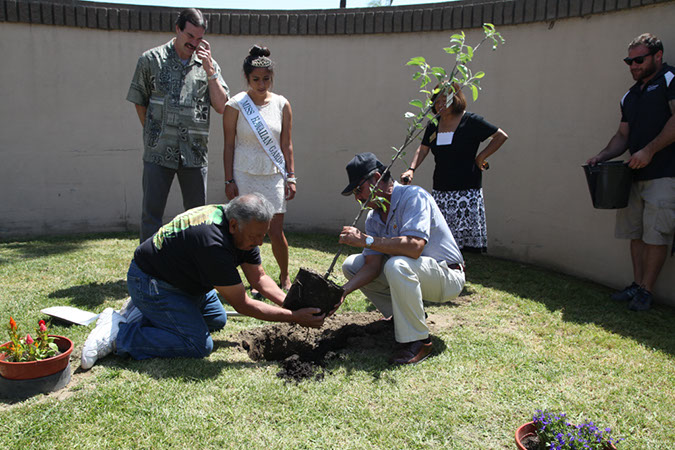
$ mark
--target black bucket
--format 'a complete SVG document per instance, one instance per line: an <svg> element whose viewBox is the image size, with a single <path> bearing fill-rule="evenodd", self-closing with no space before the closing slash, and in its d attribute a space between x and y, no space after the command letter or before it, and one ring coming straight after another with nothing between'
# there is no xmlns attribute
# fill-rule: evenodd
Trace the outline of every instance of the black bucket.
<svg viewBox="0 0 675 450"><path fill-rule="evenodd" d="M628 204L629 197L632 180L632 170L622 161L607 162L599 163L594 166L583 165L590 193L594 207L598 209L616 209L625 208Z"/></svg>

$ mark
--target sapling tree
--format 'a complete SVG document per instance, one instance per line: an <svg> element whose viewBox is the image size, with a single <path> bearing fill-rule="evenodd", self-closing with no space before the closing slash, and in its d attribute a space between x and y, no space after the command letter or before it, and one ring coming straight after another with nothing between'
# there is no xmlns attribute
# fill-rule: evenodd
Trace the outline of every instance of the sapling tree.
<svg viewBox="0 0 675 450"><path fill-rule="evenodd" d="M410 100L410 105L418 109L418 113L406 112L405 117L409 122L407 132L403 142L399 147L391 147L394 153L389 164L383 172L383 176L390 171L395 162L405 155L404 149L419 136L429 122L438 123L438 115L432 112L433 103L431 99L434 95L446 96L446 107L451 104L456 93L454 85L462 89L467 88L471 90L473 100L477 100L480 87L480 81L485 76L485 72L479 71L474 73L469 66L477 50L486 42L491 42L493 50L505 42L501 35L492 24L486 23L483 27L484 35L481 41L474 47L467 45L465 32L453 34L450 39L450 46L443 49L451 58L451 69L447 70L440 66L431 66L423 56L415 57L406 62L408 66L415 66L419 69L413 74L413 80L419 81L420 85L419 91L423 98ZM378 195L378 190L376 186L371 186L369 198L362 203L359 211L351 226L355 226L370 202L374 202L385 210L388 208L386 199ZM341 245L324 277L325 279L329 277L344 247ZM430 87L431 83L435 83L434 88Z"/></svg>

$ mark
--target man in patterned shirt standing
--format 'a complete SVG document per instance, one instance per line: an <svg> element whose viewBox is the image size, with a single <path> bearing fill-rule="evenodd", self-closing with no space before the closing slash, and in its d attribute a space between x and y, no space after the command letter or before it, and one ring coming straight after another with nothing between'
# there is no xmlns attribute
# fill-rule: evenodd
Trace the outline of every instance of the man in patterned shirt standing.
<svg viewBox="0 0 675 450"><path fill-rule="evenodd" d="M176 37L164 45L146 51L139 58L134 76L126 99L134 104L143 128L143 141L144 145L143 196L140 241L144 241L155 233L163 224L162 218L173 178L177 173L185 210L206 204L207 166L207 147L209 128L210 106L222 115L228 96L229 90L221 75L219 66L212 58L209 43L203 38L208 24L198 9L186 9L180 13L175 25Z"/></svg>

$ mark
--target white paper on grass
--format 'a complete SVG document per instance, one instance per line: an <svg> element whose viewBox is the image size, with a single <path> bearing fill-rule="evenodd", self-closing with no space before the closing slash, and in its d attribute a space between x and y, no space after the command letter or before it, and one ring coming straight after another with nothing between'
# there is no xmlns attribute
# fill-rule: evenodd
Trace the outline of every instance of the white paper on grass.
<svg viewBox="0 0 675 450"><path fill-rule="evenodd" d="M85 326L90 324L96 320L99 315L91 312L68 306L56 306L43 309L40 311L43 313L58 319L75 324Z"/></svg>

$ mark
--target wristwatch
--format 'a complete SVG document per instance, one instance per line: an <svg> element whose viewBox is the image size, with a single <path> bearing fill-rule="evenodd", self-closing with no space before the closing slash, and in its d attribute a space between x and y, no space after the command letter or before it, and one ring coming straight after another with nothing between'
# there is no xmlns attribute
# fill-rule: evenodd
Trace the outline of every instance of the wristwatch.
<svg viewBox="0 0 675 450"><path fill-rule="evenodd" d="M365 247L369 249L374 242L374 238L372 236L368 236L367 234L365 241Z"/></svg>

